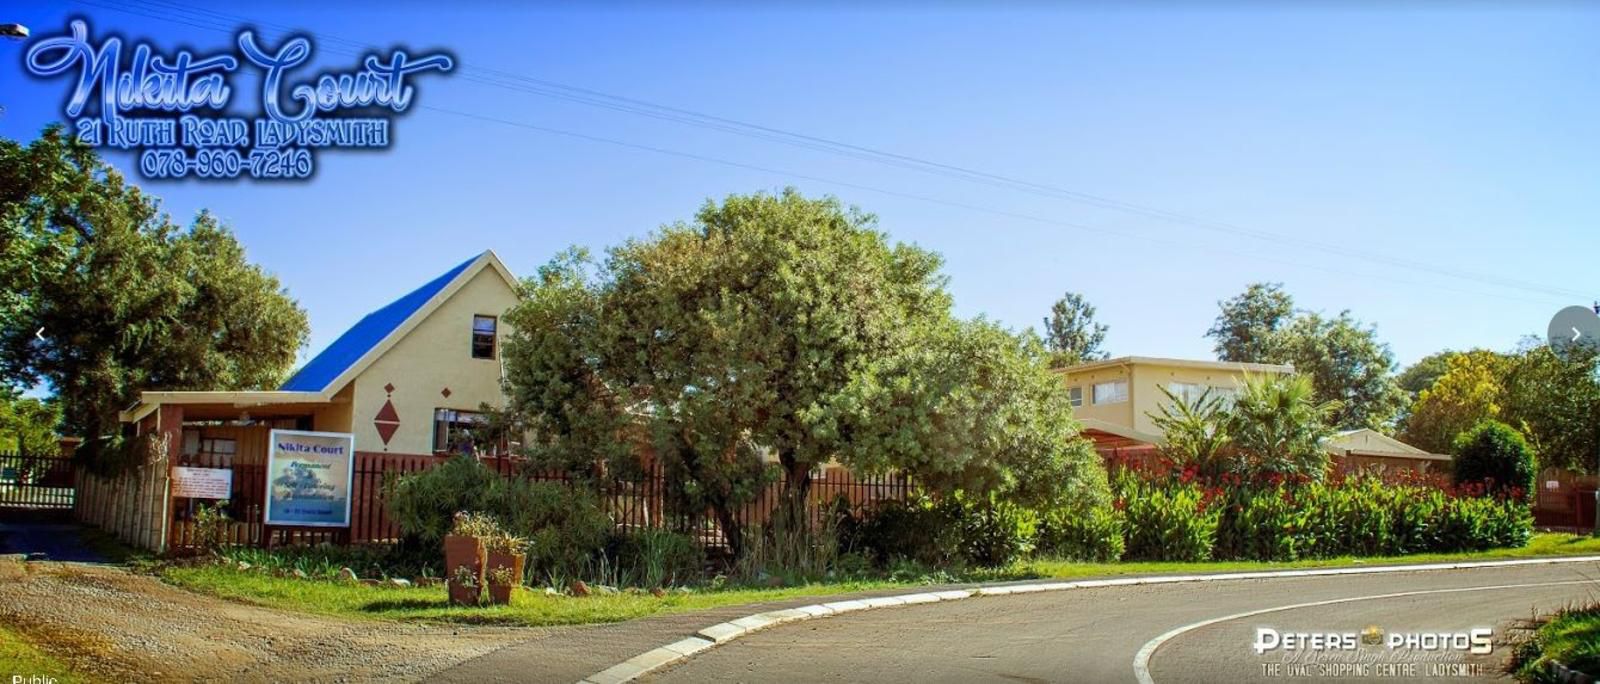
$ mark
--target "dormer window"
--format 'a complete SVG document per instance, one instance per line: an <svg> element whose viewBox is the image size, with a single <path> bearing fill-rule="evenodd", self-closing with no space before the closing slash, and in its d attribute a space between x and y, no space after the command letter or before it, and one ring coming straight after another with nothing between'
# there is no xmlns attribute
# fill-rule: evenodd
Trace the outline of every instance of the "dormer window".
<svg viewBox="0 0 1600 684"><path fill-rule="evenodd" d="M494 359L496 354L497 324L497 318L492 316L475 315L473 319L472 338L472 357L476 359Z"/></svg>

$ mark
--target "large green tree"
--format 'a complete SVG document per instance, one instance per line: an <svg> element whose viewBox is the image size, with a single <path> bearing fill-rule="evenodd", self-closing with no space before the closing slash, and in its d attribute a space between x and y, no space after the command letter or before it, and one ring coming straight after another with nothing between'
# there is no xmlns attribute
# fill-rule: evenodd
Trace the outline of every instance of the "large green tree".
<svg viewBox="0 0 1600 684"><path fill-rule="evenodd" d="M1434 453L1449 453L1459 435L1485 421L1500 418L1506 401L1504 383L1511 359L1486 349L1428 357L1445 359L1445 371L1418 392L1403 422L1401 440Z"/></svg>
<svg viewBox="0 0 1600 684"><path fill-rule="evenodd" d="M271 388L292 365L309 332L305 313L283 290L276 278L250 262L230 231L204 212L185 228L160 211L159 201L127 182L89 148L55 126L28 145L0 138L0 277L6 294L0 301L0 375L12 387L46 384L61 404L64 431L93 439L116 433L117 412L144 390Z"/></svg>
<svg viewBox="0 0 1600 684"><path fill-rule="evenodd" d="M1313 312L1295 312L1293 299L1276 284L1253 284L1241 295L1220 303L1220 314L1206 335L1214 340L1219 358L1226 361L1289 364L1311 379L1318 401L1337 403L1329 423L1340 428L1390 429L1406 399L1395 380L1393 353L1377 339L1376 329L1353 318L1347 310L1332 318Z"/></svg>
<svg viewBox="0 0 1600 684"><path fill-rule="evenodd" d="M1508 363L1503 380L1504 400L1500 419L1525 435L1538 457L1541 467L1561 467L1587 473L1596 473L1600 456L1600 372L1600 359L1595 352L1577 349L1562 358L1539 340L1527 340Z"/></svg>
<svg viewBox="0 0 1600 684"><path fill-rule="evenodd" d="M52 401L31 397L20 397L0 387L0 453L53 454L58 449L59 437L57 430L60 419L59 405Z"/></svg>
<svg viewBox="0 0 1600 684"><path fill-rule="evenodd" d="M1045 344L1051 353L1050 363L1052 367L1061 368L1089 361L1106 359L1109 355L1102 347L1108 327L1095 321L1096 308L1079 293L1068 292L1052 306L1051 314L1043 319Z"/></svg>
<svg viewBox="0 0 1600 684"><path fill-rule="evenodd" d="M1019 461L1031 455L1062 461L1061 446L1035 449L1041 439L1076 445L1060 425L1034 435L1023 429L1024 418L1008 401L1044 402L1044 385L1037 340L1023 353L1015 340L980 325L968 341L955 331L938 255L888 240L871 216L827 198L808 198L791 189L778 194L736 195L702 208L693 222L668 225L650 236L613 247L598 264L577 250L562 255L524 285L524 301L507 315L514 335L505 348L511 407L530 428L530 453L549 464L610 477L626 477L632 452L642 443L663 466L685 513L711 508L735 545L740 540L732 510L770 480L769 458L785 476L787 511L796 512L805 499L813 466L835 458L866 469L887 465L1020 496L1063 470ZM929 441L951 436L923 429L897 435L899 414L931 418L937 411L922 402L954 402L949 393L884 385L903 381L892 369L914 367L940 374L927 383L947 389L957 380L974 381L959 401L991 413L964 417L967 446L929 467L920 462L935 452ZM977 359L989 364L981 378L974 367L933 366L924 353L943 359ZM863 448L867 443L895 446L893 455ZM958 344L983 344L984 353L941 346ZM1015 389L1019 398L1002 401L997 393Z"/></svg>
<svg viewBox="0 0 1600 684"><path fill-rule="evenodd" d="M1244 293L1219 303L1221 312L1206 335L1214 341L1214 348L1219 360L1237 362L1257 362L1276 355L1280 332L1292 320L1294 313L1293 299L1284 291L1281 283L1255 283L1248 286Z"/></svg>

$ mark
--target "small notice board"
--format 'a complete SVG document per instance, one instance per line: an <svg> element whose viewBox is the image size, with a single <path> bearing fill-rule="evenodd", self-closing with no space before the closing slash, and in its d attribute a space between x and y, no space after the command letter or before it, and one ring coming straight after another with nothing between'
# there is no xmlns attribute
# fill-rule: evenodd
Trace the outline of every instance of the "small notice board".
<svg viewBox="0 0 1600 684"><path fill-rule="evenodd" d="M232 498L232 470L225 468L176 467L172 468L172 496L177 497L199 499L223 500Z"/></svg>

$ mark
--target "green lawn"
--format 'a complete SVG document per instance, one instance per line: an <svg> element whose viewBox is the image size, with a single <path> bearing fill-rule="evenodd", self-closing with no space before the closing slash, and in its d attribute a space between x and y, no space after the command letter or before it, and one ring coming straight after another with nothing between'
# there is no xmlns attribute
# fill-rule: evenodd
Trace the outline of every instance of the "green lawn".
<svg viewBox="0 0 1600 684"><path fill-rule="evenodd" d="M1564 612L1539 628L1531 643L1531 652L1519 654L1527 656L1517 671L1518 679L1524 681L1549 681L1551 677L1547 670L1547 662L1553 660L1591 676L1600 675L1600 603L1589 608Z"/></svg>
<svg viewBox="0 0 1600 684"><path fill-rule="evenodd" d="M17 633L4 627L0 627L0 682L11 682L16 675L22 677L22 681L29 681L29 677L53 678L59 684L69 684L80 680L62 662L44 653Z"/></svg>
<svg viewBox="0 0 1600 684"><path fill-rule="evenodd" d="M698 589L690 593L672 592L659 598L643 592L583 597L553 596L531 591L519 592L511 605L495 607L455 607L448 604L443 587L397 588L278 577L258 571L243 572L226 565L167 566L159 571L164 579L174 585L232 600L294 610L351 617L534 626L615 622L661 613L688 611L731 605L886 588L913 588L924 583L872 580L773 588ZM976 582L1027 579L1102 577L1142 574L1243 571L1593 554L1600 555L1600 539L1562 534L1537 534L1528 547L1462 554L1431 554L1366 560L1349 558L1283 563L1247 562L1190 563L1087 563L1035 560L1000 569L980 571L958 580Z"/></svg>

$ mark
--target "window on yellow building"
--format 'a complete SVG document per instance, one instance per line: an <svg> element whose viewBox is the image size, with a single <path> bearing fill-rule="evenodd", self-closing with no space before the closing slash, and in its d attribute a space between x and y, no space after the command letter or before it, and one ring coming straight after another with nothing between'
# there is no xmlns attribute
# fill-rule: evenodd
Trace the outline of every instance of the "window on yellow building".
<svg viewBox="0 0 1600 684"><path fill-rule="evenodd" d="M471 453L473 432L486 422L486 418L480 413L439 408L435 410L433 442L433 451L437 453Z"/></svg>
<svg viewBox="0 0 1600 684"><path fill-rule="evenodd" d="M1069 388L1069 393L1070 405L1075 408L1083 406L1083 388L1080 386L1074 386Z"/></svg>
<svg viewBox="0 0 1600 684"><path fill-rule="evenodd" d="M1097 405L1102 404L1122 403L1128 401L1128 383L1122 380L1094 384L1092 390L1092 402Z"/></svg>
<svg viewBox="0 0 1600 684"><path fill-rule="evenodd" d="M473 320L472 339L472 357L476 359L495 359L496 348L497 319L493 316L475 315Z"/></svg>

